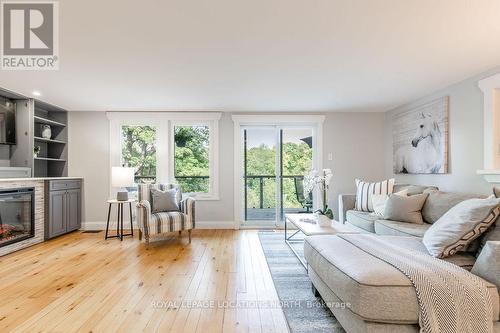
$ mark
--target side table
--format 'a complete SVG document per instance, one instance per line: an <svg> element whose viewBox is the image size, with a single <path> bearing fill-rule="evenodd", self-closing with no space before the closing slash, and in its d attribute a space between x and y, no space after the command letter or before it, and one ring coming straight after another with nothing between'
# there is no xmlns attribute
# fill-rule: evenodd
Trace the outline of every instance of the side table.
<svg viewBox="0 0 500 333"><path fill-rule="evenodd" d="M107 200L109 206L108 210L106 230L105 237L105 241L109 238L118 238L122 241L124 236L133 236L133 231L132 208L132 203L136 201L135 199L131 199L124 201L120 201L115 199ZM117 226L116 235L108 236L109 227L110 221L111 210L113 204L117 204ZM129 203L130 221L130 228L131 232L127 234L123 234L123 208L125 203Z"/></svg>

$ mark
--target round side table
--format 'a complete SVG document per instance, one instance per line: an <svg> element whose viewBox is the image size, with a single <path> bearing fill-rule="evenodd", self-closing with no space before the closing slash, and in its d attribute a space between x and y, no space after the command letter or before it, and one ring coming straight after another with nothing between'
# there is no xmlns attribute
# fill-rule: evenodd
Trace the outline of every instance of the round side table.
<svg viewBox="0 0 500 333"><path fill-rule="evenodd" d="M107 200L109 206L108 210L106 230L105 237L105 241L109 238L118 238L122 241L124 236L133 236L133 232L132 209L132 203L136 201L135 199L131 199L124 201L120 201L115 199ZM110 221L111 210L113 204L117 204L117 226L116 235L108 236L109 227ZM123 210L124 204L129 203L130 224L130 228L131 232L127 234L123 234L123 215L124 217Z"/></svg>

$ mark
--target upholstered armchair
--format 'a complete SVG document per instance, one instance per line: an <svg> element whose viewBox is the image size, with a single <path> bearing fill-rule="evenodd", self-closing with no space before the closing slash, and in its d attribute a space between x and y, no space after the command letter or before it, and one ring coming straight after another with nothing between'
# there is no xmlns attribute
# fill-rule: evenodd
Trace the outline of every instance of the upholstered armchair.
<svg viewBox="0 0 500 333"><path fill-rule="evenodd" d="M190 197L183 199L180 189L177 193L177 198L180 208L180 212L167 212L151 213L151 189L155 188L163 191L168 189L177 188L175 184L139 184L138 189L137 219L139 230L139 238L141 241L143 236L148 247L151 236L169 233L178 231L180 236L183 230L187 230L189 237L189 243L191 243L191 230L195 228L195 199Z"/></svg>

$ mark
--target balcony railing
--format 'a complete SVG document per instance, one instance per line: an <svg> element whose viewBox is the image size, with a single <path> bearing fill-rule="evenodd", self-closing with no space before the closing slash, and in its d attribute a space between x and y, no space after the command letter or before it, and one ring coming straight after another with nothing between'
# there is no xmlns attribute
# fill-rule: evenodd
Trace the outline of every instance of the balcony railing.
<svg viewBox="0 0 500 333"><path fill-rule="evenodd" d="M205 192L205 193L209 191L209 176L175 176L176 181L180 184L182 189L184 193L193 192ZM142 183L153 183L157 180L155 176L149 176L135 176L135 182L139 184Z"/></svg>
<svg viewBox="0 0 500 333"><path fill-rule="evenodd" d="M249 175L244 177L246 185L245 190L245 217L252 220L252 216L259 217L267 211L269 211L266 216L271 214L274 210L276 206L275 193L275 184L277 177L273 175ZM195 192L208 191L208 184L209 176L175 176L176 179L185 193L190 192ZM293 207L284 207L284 211L297 212L303 210L302 204L298 202L295 184L291 190L292 184L288 184L288 195L293 196L287 201L294 201ZM283 191L287 187L285 181L290 180L294 182L298 181L303 181L304 175L286 175L281 177L284 182ZM136 183L155 182L156 176L136 176ZM268 192L268 198L265 193L266 185L271 180L273 190ZM249 198L248 193L256 194L253 198ZM269 192L272 194L270 197Z"/></svg>
<svg viewBox="0 0 500 333"><path fill-rule="evenodd" d="M258 208L261 209L268 208L270 207L265 207L264 202L264 190L265 180L276 180L277 176L257 175L249 175L251 176L246 176L247 189L248 191L248 181L250 180L254 181L256 180L258 181L259 197L259 204ZM303 181L304 177L303 175L286 175L281 177L283 179L291 179L295 181L295 179L302 181ZM294 187L294 192L295 196L297 194L295 188ZM252 207L255 208L257 207Z"/></svg>

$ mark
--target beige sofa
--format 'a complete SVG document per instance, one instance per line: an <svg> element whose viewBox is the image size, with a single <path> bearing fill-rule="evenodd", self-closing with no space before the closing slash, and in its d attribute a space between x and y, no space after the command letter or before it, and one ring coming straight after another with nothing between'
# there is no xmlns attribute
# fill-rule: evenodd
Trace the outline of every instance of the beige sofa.
<svg viewBox="0 0 500 333"><path fill-rule="evenodd" d="M349 333L368 332L419 332L418 320L419 310L415 290L409 279L397 269L383 261L363 251L341 238L333 235L307 237L304 246L304 253L308 266L308 273L313 285L313 290L320 294L341 324ZM408 223L381 220L367 213L353 211L354 203L353 196L341 196L340 200L344 211L346 222L353 230L364 233L375 233L388 242L409 249L428 253L420 238L428 227L450 208L460 201L477 196L437 192L431 197L423 213L427 223L423 225L412 225ZM476 259L475 249L471 247L470 252L463 252L445 259L468 270L472 268ZM500 331L499 299L497 285L487 282L493 298L495 324L495 332ZM422 193L427 187L405 185L396 185L396 191L406 187L410 193ZM500 240L500 227L498 223L488 234L488 240Z"/></svg>

